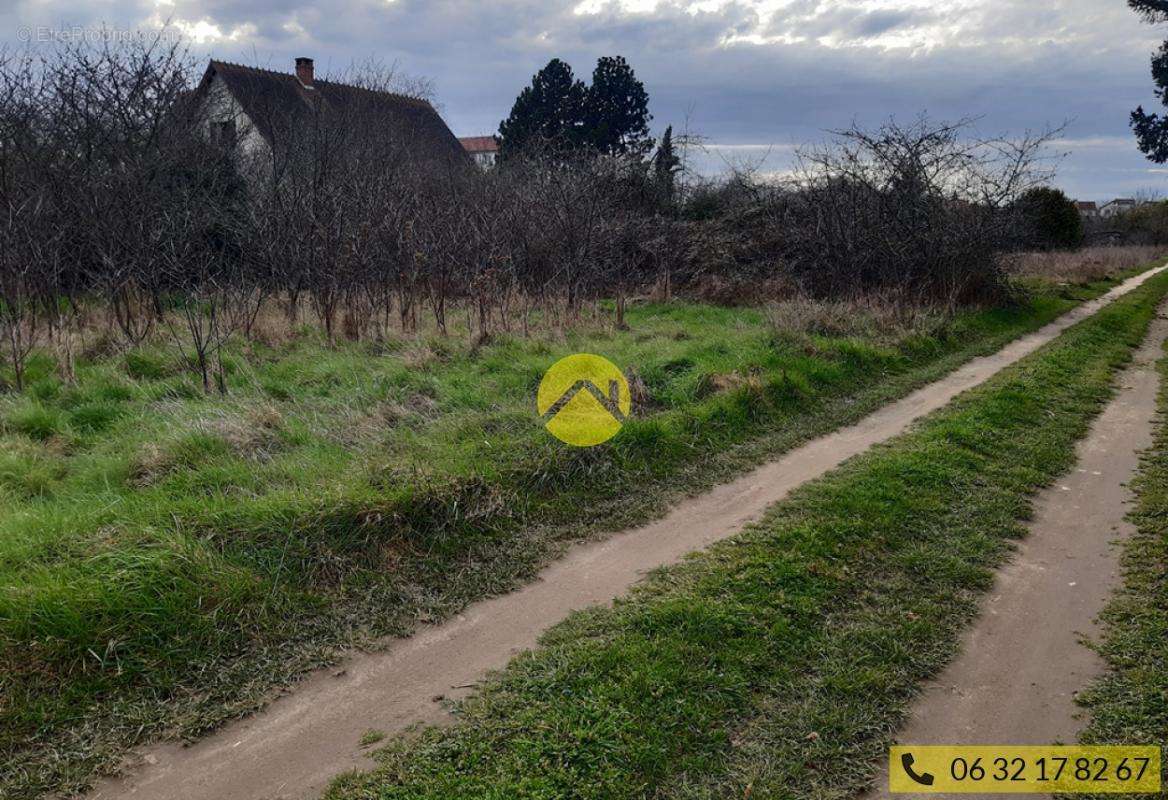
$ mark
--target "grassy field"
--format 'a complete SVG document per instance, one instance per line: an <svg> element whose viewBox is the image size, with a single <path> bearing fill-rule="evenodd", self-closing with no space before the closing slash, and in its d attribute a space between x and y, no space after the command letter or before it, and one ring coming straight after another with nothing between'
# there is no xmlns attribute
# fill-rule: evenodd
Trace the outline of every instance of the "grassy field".
<svg viewBox="0 0 1168 800"><path fill-rule="evenodd" d="M1168 275L1161 275L922 423L917 429L804 486L747 531L675 567L659 571L614 608L579 613L547 634L540 649L520 657L460 707L461 723L397 740L380 753L384 764L371 775L343 778L330 793L332 800L411 798L718 798L733 797L846 798L864 788L920 683L948 661L965 626L1031 511L1033 494L1074 464L1076 442L1113 392L1113 378L1140 342L1168 287Z"/></svg>
<svg viewBox="0 0 1168 800"><path fill-rule="evenodd" d="M1106 630L1100 651L1110 667L1107 674L1077 698L1090 712L1090 723L1080 739L1087 744L1161 744L1168 742L1168 357L1158 363L1161 375L1160 416L1154 444L1143 456L1141 470L1133 485L1138 501L1131 515L1138 532L1125 544L1123 556L1124 584L1102 616ZM1168 798L1168 764L1165 768L1165 789L1160 796Z"/></svg>
<svg viewBox="0 0 1168 800"><path fill-rule="evenodd" d="M126 746L167 730L189 737L262 703L272 688L331 658L339 648L447 617L475 598L506 590L528 578L567 542L651 518L680 494L719 481L817 434L834 428L1053 318L1107 285L1096 283L1041 292L1011 308L965 312L952 319L831 305L783 304L767 311L677 304L631 308L628 332L593 324L527 339L501 337L478 348L439 338L328 347L306 330L267 344L233 343L227 357L229 396L203 396L181 354L161 340L123 353L97 339L78 361L76 385L62 384L48 356L34 357L27 391L0 395L0 786L13 798L84 782L94 768L112 763ZM610 446L588 451L570 450L546 436L532 410L534 391L543 370L563 354L598 351L628 371L638 392L634 418Z"/></svg>

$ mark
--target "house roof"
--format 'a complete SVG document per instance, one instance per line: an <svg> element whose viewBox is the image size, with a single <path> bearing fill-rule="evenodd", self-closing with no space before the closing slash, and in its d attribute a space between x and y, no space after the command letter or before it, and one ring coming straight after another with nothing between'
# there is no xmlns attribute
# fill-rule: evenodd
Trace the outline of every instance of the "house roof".
<svg viewBox="0 0 1168 800"><path fill-rule="evenodd" d="M1126 206L1132 206L1136 205L1136 201L1133 199L1115 199L1105 204L1105 206L1117 205Z"/></svg>
<svg viewBox="0 0 1168 800"><path fill-rule="evenodd" d="M476 136L472 137L460 137L459 141L464 149L470 154L498 152L499 148L498 143L493 136Z"/></svg>
<svg viewBox="0 0 1168 800"><path fill-rule="evenodd" d="M308 88L295 75L211 59L198 90L204 92L216 75L220 78L263 137L271 144L280 127L316 110L323 103L325 110L369 109L385 120L385 125L410 141L415 152L428 159L465 164L467 159L462 147L432 105L426 100L388 92L377 91L326 80L314 80Z"/></svg>
<svg viewBox="0 0 1168 800"><path fill-rule="evenodd" d="M1097 204L1093 201L1076 201L1077 208L1081 211L1093 211L1097 210Z"/></svg>

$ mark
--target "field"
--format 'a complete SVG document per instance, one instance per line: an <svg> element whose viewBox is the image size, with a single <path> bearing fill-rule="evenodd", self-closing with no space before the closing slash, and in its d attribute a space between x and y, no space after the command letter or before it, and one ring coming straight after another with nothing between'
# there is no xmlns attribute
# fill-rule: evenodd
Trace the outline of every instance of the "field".
<svg viewBox="0 0 1168 800"><path fill-rule="evenodd" d="M163 336L126 350L97 335L86 343L69 384L45 351L30 358L25 391L0 394L0 667L4 698L0 713L2 784L15 797L84 782L94 768L111 765L126 745L166 732L192 736L264 702L274 688L334 656L338 649L449 616L475 598L508 590L570 542L652 517L680 494L711 484L898 397L977 354L989 352L1104 289L1112 275L1030 285L1031 293L1004 308L962 311L954 316L871 305L790 301L762 309L640 303L628 308L628 331L611 328L608 313L526 338L499 334L475 345L464 332L328 345L316 329L275 330L262 341L231 341L225 354L228 395L205 394L185 357ZM609 448L572 451L547 437L533 411L533 393L544 370L564 354L601 352L626 370L634 388L635 416Z"/></svg>
<svg viewBox="0 0 1168 800"><path fill-rule="evenodd" d="M861 795L921 683L951 658L963 630L1032 515L1034 494L1075 464L1075 445L1113 391L1116 371L1131 359L1168 289L1168 276L1160 275L921 423L918 428L801 488L741 534L656 574L615 607L582 611L544 635L540 649L520 656L458 708L459 722L397 739L382 751L378 770L337 780L331 800L482 798L800 797L842 799ZM1158 745L1163 739L1163 704L1151 674L1124 676L1117 688L1139 688L1125 731L1108 731L1106 740ZM1162 654L1162 615L1146 613L1134 632L1114 636L1107 651L1124 661L1137 657L1152 671L1159 658L1124 645L1139 642ZM1130 604L1150 605L1143 578L1136 574Z"/></svg>

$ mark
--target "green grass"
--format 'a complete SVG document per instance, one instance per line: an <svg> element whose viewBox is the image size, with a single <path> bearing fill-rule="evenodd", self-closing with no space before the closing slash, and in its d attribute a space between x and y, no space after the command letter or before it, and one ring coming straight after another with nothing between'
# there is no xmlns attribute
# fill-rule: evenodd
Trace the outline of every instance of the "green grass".
<svg viewBox="0 0 1168 800"><path fill-rule="evenodd" d="M235 343L226 357L229 397L203 397L182 355L159 341L122 355L79 358L76 385L63 385L43 353L29 364L27 392L0 396L0 786L13 798L83 784L97 767L112 764L127 746L167 731L190 737L263 703L273 687L331 659L338 649L449 616L474 600L521 584L574 538L599 535L656 516L680 495L724 480L810 437L829 431L1054 318L1105 285L1045 291L1011 308L963 313L947 324L901 329L859 323L852 329L774 329L760 311L675 304L630 309L628 333L587 326L561 337L498 338L482 348L440 339L326 346L309 332L277 346ZM531 405L542 371L563 354L584 350L606 355L640 379L647 399L612 445L584 452L561 446L540 429Z"/></svg>
<svg viewBox="0 0 1168 800"><path fill-rule="evenodd" d="M380 755L383 764L372 774L343 778L329 794L332 800L367 798L595 798L852 797L869 782L920 683L947 662L998 566L1007 558L1032 509L1034 493L1074 465L1075 445L1113 391L1113 378L1142 339L1168 287L1167 274L1066 332L1059 339L922 422L915 430L802 487L749 530L654 576L614 607L577 614L548 633L537 650L519 657L460 707L460 723L395 740Z"/></svg>
<svg viewBox="0 0 1168 800"><path fill-rule="evenodd" d="M1090 713L1090 721L1080 740L1089 744L1168 744L1168 357L1158 364L1161 377L1160 414L1153 446L1143 454L1141 469L1133 485L1138 499L1130 517L1136 527L1135 535L1125 543L1122 558L1124 583L1101 617L1106 631L1099 651L1109 666L1108 672L1077 698ZM1168 797L1168 768L1166 764L1163 793L1159 797Z"/></svg>

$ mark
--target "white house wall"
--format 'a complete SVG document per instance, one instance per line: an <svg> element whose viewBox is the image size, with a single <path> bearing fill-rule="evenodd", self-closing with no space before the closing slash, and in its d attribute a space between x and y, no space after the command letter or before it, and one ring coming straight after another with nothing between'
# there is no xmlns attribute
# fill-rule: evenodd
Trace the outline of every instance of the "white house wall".
<svg viewBox="0 0 1168 800"><path fill-rule="evenodd" d="M205 135L210 139L214 136L213 125L235 120L237 141L244 160L265 159L269 157L270 151L266 141L235 99L220 76L215 74L207 89L203 127Z"/></svg>

